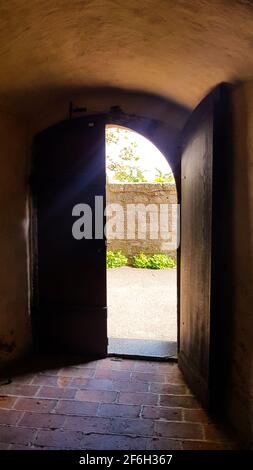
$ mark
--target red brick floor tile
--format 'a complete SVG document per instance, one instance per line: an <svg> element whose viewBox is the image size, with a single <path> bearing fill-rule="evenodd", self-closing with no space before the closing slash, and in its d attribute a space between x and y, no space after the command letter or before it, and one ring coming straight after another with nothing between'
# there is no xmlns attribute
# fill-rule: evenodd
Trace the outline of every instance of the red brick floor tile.
<svg viewBox="0 0 253 470"><path fill-rule="evenodd" d="M0 442L7 443L12 444L10 443L17 444L25 444L33 442L35 435L37 431L34 429L23 428L19 427L9 426L2 426L1 424L0 429Z"/></svg>
<svg viewBox="0 0 253 470"><path fill-rule="evenodd" d="M11 449L11 445L7 443L4 443L0 442L0 450L6 450Z"/></svg>
<svg viewBox="0 0 253 470"><path fill-rule="evenodd" d="M62 387L66 387L71 384L72 378L73 377L66 377L62 376L56 377L58 376L50 376L37 374L39 375L35 376L32 383L36 385L55 386Z"/></svg>
<svg viewBox="0 0 253 470"><path fill-rule="evenodd" d="M131 381L136 381L153 382L164 383L165 381L165 374L153 373L135 372L133 372L131 376Z"/></svg>
<svg viewBox="0 0 253 470"><path fill-rule="evenodd" d="M148 439L146 449L149 450L180 450L182 449L181 442L173 439L159 438L150 438L152 439Z"/></svg>
<svg viewBox="0 0 253 470"><path fill-rule="evenodd" d="M182 446L183 450L229 450L230 446L223 443L214 442L200 441L182 441Z"/></svg>
<svg viewBox="0 0 253 470"><path fill-rule="evenodd" d="M98 417L87 417L71 416L67 416L64 426L65 429L76 431L81 431L85 434L92 433L103 434L109 432L110 426L110 419L106 418Z"/></svg>
<svg viewBox="0 0 253 470"><path fill-rule="evenodd" d="M57 449L81 449L81 441L83 437L83 432L76 432L68 430L58 430L60 429L52 430L44 430L42 429L38 431L38 434L34 442L35 446L42 446L49 447L47 446L53 447Z"/></svg>
<svg viewBox="0 0 253 470"><path fill-rule="evenodd" d="M152 436L154 431L154 422L151 420L145 419L131 419L115 418L110 419L110 427L109 432L115 434L123 434L125 435L132 434L143 437L148 436Z"/></svg>
<svg viewBox="0 0 253 470"><path fill-rule="evenodd" d="M130 360L117 358L117 359L108 358L102 360L98 362L97 370L104 369L109 369L123 371L133 371L135 368L135 362L134 360Z"/></svg>
<svg viewBox="0 0 253 470"><path fill-rule="evenodd" d="M9 450L27 450L25 451L30 450L40 450L40 449L33 446L34 445L18 444L10 444L9 446Z"/></svg>
<svg viewBox="0 0 253 470"><path fill-rule="evenodd" d="M12 397L8 396L0 395L0 409L2 408L7 409L11 409L15 403L17 399L16 397Z"/></svg>
<svg viewBox="0 0 253 470"><path fill-rule="evenodd" d="M169 363L153 361L138 361L108 358L103 360L93 361L44 371L34 374L26 374L13 377L12 383L0 387L0 449L27 449L32 450L47 449L140 450L217 449L235 448L235 443L223 428L210 419L186 385L176 363Z"/></svg>
<svg viewBox="0 0 253 470"><path fill-rule="evenodd" d="M94 378L90 379L84 378L74 378L71 383L71 387L77 388L81 390L83 389L88 390L102 390L115 391L115 389L113 381L108 379L102 379Z"/></svg>
<svg viewBox="0 0 253 470"><path fill-rule="evenodd" d="M165 374L165 383L176 384L185 384L185 382L181 373L172 373L168 374L169 373Z"/></svg>
<svg viewBox="0 0 253 470"><path fill-rule="evenodd" d="M164 394L174 394L176 395L191 394L190 390L185 385L181 384L167 384L155 383L151 383L150 388L150 392Z"/></svg>
<svg viewBox="0 0 253 470"><path fill-rule="evenodd" d="M153 361L154 362L150 361L140 360L142 361L136 361L135 364L135 370L136 372L153 373L159 373L160 369L159 364L159 362Z"/></svg>
<svg viewBox="0 0 253 470"><path fill-rule="evenodd" d="M160 405L163 406L189 408L196 408L194 409L200 408L200 404L199 403L194 397L186 395L160 395Z"/></svg>
<svg viewBox="0 0 253 470"><path fill-rule="evenodd" d="M67 368L62 368L58 373L59 376L70 377L82 377L86 378L93 377L95 373L95 369L86 368L74 367L65 367Z"/></svg>
<svg viewBox="0 0 253 470"><path fill-rule="evenodd" d="M141 410L141 406L135 405L130 405L110 404L106 404L102 403L99 407L97 414L98 416L111 417L121 417L138 418L140 414Z"/></svg>
<svg viewBox="0 0 253 470"><path fill-rule="evenodd" d="M97 362L97 369L101 369L102 368L106 369L110 369L111 363L114 358L108 357L106 358L104 358L98 361Z"/></svg>
<svg viewBox="0 0 253 470"><path fill-rule="evenodd" d="M56 407L57 401L55 400L46 399L32 398L19 398L16 403L15 402L14 408L18 410L30 411L34 411L40 413L47 413L51 411Z"/></svg>
<svg viewBox="0 0 253 470"><path fill-rule="evenodd" d="M39 386L22 384L10 383L10 384L0 387L0 395L7 395L22 396L31 397L35 396L39 388Z"/></svg>
<svg viewBox="0 0 253 470"><path fill-rule="evenodd" d="M72 399L74 398L76 393L76 389L66 388L62 387L44 386L42 386L39 390L36 395L36 397L45 398L57 398Z"/></svg>
<svg viewBox="0 0 253 470"><path fill-rule="evenodd" d="M137 392L138 391L145 392L149 390L149 384L142 382L131 382L127 380L122 380L118 381L110 379L100 378L93 378L89 379L81 378L73 378L70 386L78 389L97 390L121 391Z"/></svg>
<svg viewBox="0 0 253 470"><path fill-rule="evenodd" d="M60 400L57 405L57 406L54 413L68 415L91 416L95 416L97 412L99 404L94 402L94 403L80 401L66 400Z"/></svg>
<svg viewBox="0 0 253 470"><path fill-rule="evenodd" d="M80 448L84 450L101 450L103 439L108 436L107 435L97 434L90 433L92 434L83 435L82 439L80 443Z"/></svg>
<svg viewBox="0 0 253 470"><path fill-rule="evenodd" d="M33 383L32 382L34 378L34 374L26 374L22 375L16 376L12 378L12 382L18 384L25 384L29 385Z"/></svg>
<svg viewBox="0 0 253 470"><path fill-rule="evenodd" d="M156 406L144 406L142 410L142 417L144 418L148 418L156 420L160 419L170 421L182 421L182 410L179 408L172 408Z"/></svg>
<svg viewBox="0 0 253 470"><path fill-rule="evenodd" d="M114 390L128 392L148 392L149 390L149 383L138 381L131 382L124 380L120 380L122 381L115 381L113 382L114 386Z"/></svg>
<svg viewBox="0 0 253 470"><path fill-rule="evenodd" d="M92 402L97 402L112 403L116 400L117 394L117 392L108 391L96 390L78 390L76 393L76 397L75 395L76 400Z"/></svg>
<svg viewBox="0 0 253 470"><path fill-rule="evenodd" d="M156 421L155 424L155 434L162 437L166 437L182 439L199 439L199 440L203 439L203 430L202 425L193 423L176 422L172 422Z"/></svg>
<svg viewBox="0 0 253 470"><path fill-rule="evenodd" d="M10 425L14 425L16 424L23 414L23 412L21 411L11 410L1 409L0 412L0 424Z"/></svg>
<svg viewBox="0 0 253 470"><path fill-rule="evenodd" d="M35 446L32 446L31 450L38 450L42 451L41 450L45 451L49 450L47 451L54 451L58 450L58 447L44 446L45 445L41 446L33 445ZM60 450L65 450L64 446L63 448L59 447ZM76 450L79 448L77 447L75 448L73 449L75 450ZM68 448L65 449L68 450L73 450L69 448Z"/></svg>
<svg viewBox="0 0 253 470"><path fill-rule="evenodd" d="M145 405L149 404L150 405L157 405L159 396L157 394L153 394L148 392L135 392L137 393L129 392L120 392L118 401L120 404Z"/></svg>
<svg viewBox="0 0 253 470"><path fill-rule="evenodd" d="M188 422L205 423L207 424L211 422L212 420L210 416L204 410L200 409L184 409L183 412L183 420Z"/></svg>
<svg viewBox="0 0 253 470"><path fill-rule="evenodd" d="M75 367L82 369L93 369L93 370L97 368L97 366L100 362L100 359L99 361L95 360L86 362L83 363L75 364L74 368Z"/></svg>
<svg viewBox="0 0 253 470"><path fill-rule="evenodd" d="M37 374L33 379L32 384L36 385L40 385L57 386L58 384L58 378L59 377L55 376L41 374ZM71 378L67 378L69 379L70 382L71 380Z"/></svg>
<svg viewBox="0 0 253 470"><path fill-rule="evenodd" d="M81 448L91 450L91 449L104 450L146 450L146 443L147 439L146 438L131 436L133 437L122 435L96 435L92 434L88 436L85 436L81 442Z"/></svg>
<svg viewBox="0 0 253 470"><path fill-rule="evenodd" d="M57 379L57 384L55 384L59 387L64 387L64 388L69 386L70 385L72 380L73 380L72 378L63 376L59 376Z"/></svg>
<svg viewBox="0 0 253 470"><path fill-rule="evenodd" d="M161 361L163 362L158 362L159 368L160 371L167 374L177 374L182 375L180 370L179 370L177 362L171 362Z"/></svg>
<svg viewBox="0 0 253 470"><path fill-rule="evenodd" d="M41 413L29 412L25 412L24 416L23 417L19 423L19 426L30 427L34 427L36 423L36 428L61 428L63 425L66 419L66 417L62 415L51 414Z"/></svg>
<svg viewBox="0 0 253 470"><path fill-rule="evenodd" d="M126 370L118 370L102 368L100 369L98 368L95 372L95 378L101 378L113 380L115 381L128 380L130 381L131 373L130 371Z"/></svg>

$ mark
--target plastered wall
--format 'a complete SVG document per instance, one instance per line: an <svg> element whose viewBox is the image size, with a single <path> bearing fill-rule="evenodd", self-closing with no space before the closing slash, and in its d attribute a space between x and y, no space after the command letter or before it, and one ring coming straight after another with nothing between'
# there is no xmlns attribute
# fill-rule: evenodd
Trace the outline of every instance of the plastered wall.
<svg viewBox="0 0 253 470"><path fill-rule="evenodd" d="M0 154L0 367L22 357L29 348L31 339L30 332L30 320L28 308L28 273L27 269L28 263L28 253L27 249L28 235L27 188L27 125L23 120L4 111L0 112L0 143L1 147Z"/></svg>
<svg viewBox="0 0 253 470"><path fill-rule="evenodd" d="M231 171L232 177L231 206L232 204L231 237L228 241L231 245L230 259L231 277L231 282L229 295L231 299L230 308L231 323L229 331L230 339L229 352L228 397L228 414L232 422L246 440L253 444L253 321L253 80L236 87L233 94L233 141L234 145Z"/></svg>
<svg viewBox="0 0 253 470"><path fill-rule="evenodd" d="M84 107L88 110L83 113L73 113L73 119L79 117L99 113L109 114L111 106L119 106L124 113L132 118L129 121L124 123L118 120L116 114L114 120L107 123L121 124L132 128L152 141L170 162L171 167L173 167L174 161L175 146L177 141L178 134L183 127L190 113L190 109L182 106L171 100L167 100L156 95L128 91L116 88L104 88L90 89L84 88L82 93L67 93L36 114L30 122L30 133L31 137L43 130L61 121L69 118L69 103L72 102L74 107ZM142 120L138 119L142 116ZM150 120L154 120L153 124Z"/></svg>

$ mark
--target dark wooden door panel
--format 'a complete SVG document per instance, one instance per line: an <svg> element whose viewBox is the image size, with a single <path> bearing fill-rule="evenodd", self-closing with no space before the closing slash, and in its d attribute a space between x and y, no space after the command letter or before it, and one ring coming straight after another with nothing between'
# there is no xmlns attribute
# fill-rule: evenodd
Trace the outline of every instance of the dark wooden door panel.
<svg viewBox="0 0 253 470"><path fill-rule="evenodd" d="M37 295L33 316L36 336L42 349L48 348L64 352L71 352L102 356L107 354L106 295L106 249L104 236L100 239L95 239L95 196L103 196L103 203L105 207L105 118L101 116L97 118L91 117L67 121L45 131L36 138L34 146L34 167L33 184L35 192L37 219L37 258L36 263L37 271L35 291ZM73 207L78 204L88 204L92 211L92 239L77 239L73 237L72 226L76 219L72 214Z"/></svg>
<svg viewBox="0 0 253 470"><path fill-rule="evenodd" d="M218 342L223 333L220 328L218 316L223 314L218 300L222 280L220 276L219 270L222 265L222 249L221 225L221 213L218 207L222 205L220 198L224 198L221 173L223 167L220 163L220 157L224 161L226 157L223 143L227 124L224 111L224 96L227 92L226 85L221 85L202 101L198 107L192 114L182 134L181 187L181 216L180 313L180 330L179 365L191 386L201 401L207 406L211 404L214 392L214 381L218 380L217 353Z"/></svg>

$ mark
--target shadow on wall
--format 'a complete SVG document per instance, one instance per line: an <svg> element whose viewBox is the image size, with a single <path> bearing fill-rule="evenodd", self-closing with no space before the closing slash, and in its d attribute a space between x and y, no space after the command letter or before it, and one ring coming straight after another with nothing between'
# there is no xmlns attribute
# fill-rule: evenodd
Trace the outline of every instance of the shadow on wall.
<svg viewBox="0 0 253 470"><path fill-rule="evenodd" d="M252 130L253 116L253 84L249 91L244 85L240 85L233 91L233 141L234 145L233 152L233 162L229 170L231 174L230 180L230 192L229 229L227 233L228 239L228 252L227 267L230 274L227 305L228 329L228 338L227 361L228 365L227 396L228 410L230 419L235 426L240 429L246 440L253 442L253 406L252 399L253 385L252 381L253 367L253 354L252 341L253 321L252 310L253 300L252 296L253 276L253 258L252 241L250 237L252 230L252 195L253 175L249 173L252 166L253 134Z"/></svg>
<svg viewBox="0 0 253 470"><path fill-rule="evenodd" d="M92 87L83 86L67 87L40 87L33 83L33 89L21 90L6 89L4 96L0 96L0 103L4 106L8 107L13 113L37 120L38 128L35 132L38 132L43 129L68 117L68 110L69 102L72 101L74 105L83 106L87 108L87 112L103 112L108 111L111 106L120 106L124 103L127 113L132 113L141 116L147 116L147 112L150 117L170 124L172 128L177 129L182 128L191 111L191 109L177 102L172 98L165 97L157 94L145 92L138 90L131 90L118 87L105 86ZM46 116L50 119L46 125L40 122L40 116Z"/></svg>

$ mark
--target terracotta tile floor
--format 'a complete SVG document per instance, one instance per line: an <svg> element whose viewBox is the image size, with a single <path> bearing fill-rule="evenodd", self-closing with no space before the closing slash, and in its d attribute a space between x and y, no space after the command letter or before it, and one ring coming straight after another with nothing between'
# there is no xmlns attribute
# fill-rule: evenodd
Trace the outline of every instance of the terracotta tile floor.
<svg viewBox="0 0 253 470"><path fill-rule="evenodd" d="M196 449L225 449L233 447L234 443L215 425L188 389L176 364L108 358L83 364L21 375L12 378L12 383L0 386L0 449L97 449L159 450Z"/></svg>

